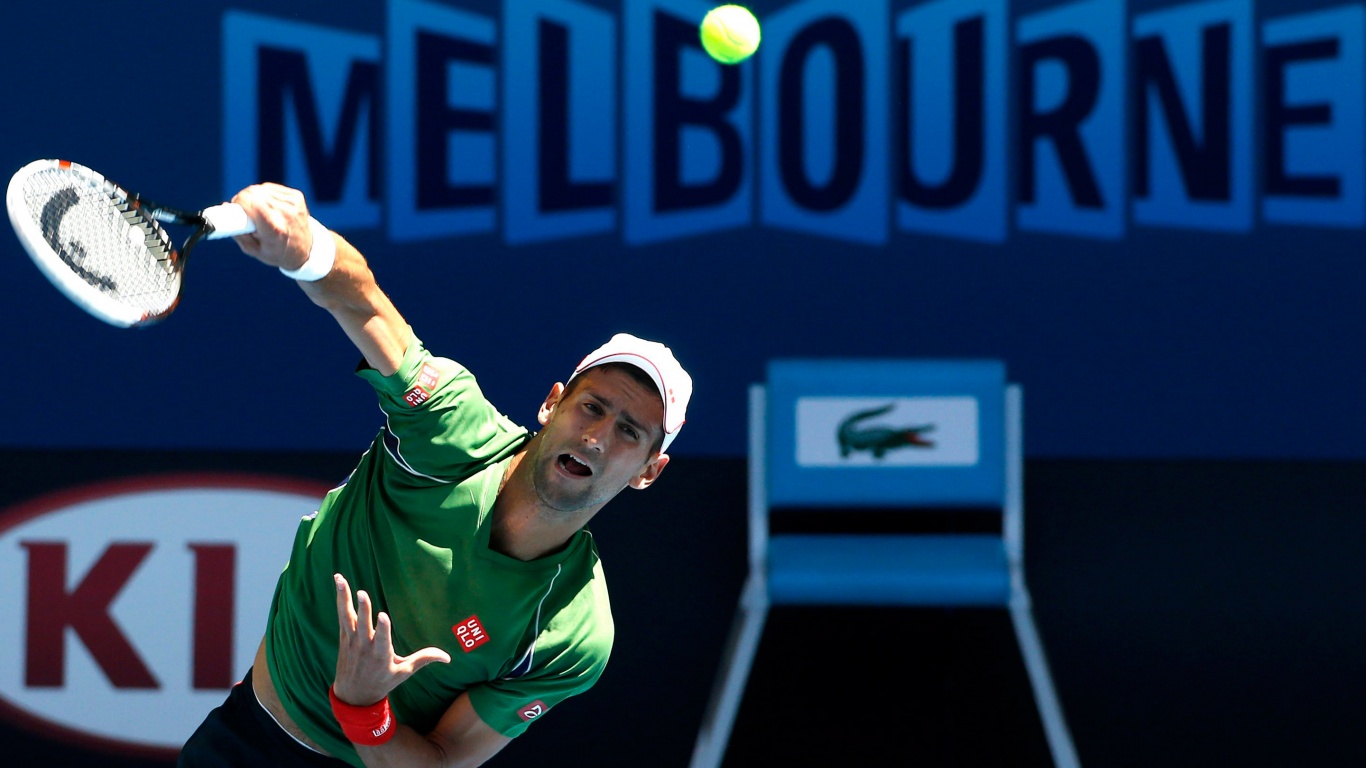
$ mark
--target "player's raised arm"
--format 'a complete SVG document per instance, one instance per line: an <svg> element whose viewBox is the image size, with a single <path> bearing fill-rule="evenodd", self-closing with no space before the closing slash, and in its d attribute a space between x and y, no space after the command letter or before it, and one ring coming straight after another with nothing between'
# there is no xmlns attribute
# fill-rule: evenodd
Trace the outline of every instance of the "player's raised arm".
<svg viewBox="0 0 1366 768"><path fill-rule="evenodd" d="M413 336L409 326L377 283L364 257L342 237L327 230L310 217L303 195L298 191L275 183L249 186L234 197L233 202L240 204L256 225L256 232L234 238L245 253L294 277L313 302L329 311L374 369L387 376L396 371Z"/></svg>

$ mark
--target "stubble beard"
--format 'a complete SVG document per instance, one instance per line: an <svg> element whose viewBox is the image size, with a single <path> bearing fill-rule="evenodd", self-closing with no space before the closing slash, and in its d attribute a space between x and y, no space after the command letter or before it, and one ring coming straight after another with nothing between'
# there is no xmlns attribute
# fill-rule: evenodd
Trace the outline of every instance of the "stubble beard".
<svg viewBox="0 0 1366 768"><path fill-rule="evenodd" d="M585 478L583 489L572 491L556 487L552 478L557 478L558 472L556 465L559 454L547 452L543 446L538 446L536 455L533 462L532 485L535 494L545 515L557 519L569 518L577 513L598 503L595 494L598 485L590 478Z"/></svg>

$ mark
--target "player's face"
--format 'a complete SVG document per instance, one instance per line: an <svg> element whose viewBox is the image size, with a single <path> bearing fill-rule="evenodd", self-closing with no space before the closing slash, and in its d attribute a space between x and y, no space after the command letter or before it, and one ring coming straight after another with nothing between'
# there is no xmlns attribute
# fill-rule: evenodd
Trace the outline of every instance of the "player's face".
<svg viewBox="0 0 1366 768"><path fill-rule="evenodd" d="M662 431L663 405L655 388L647 388L623 371L599 367L581 373L572 390L566 393L558 383L542 407L539 419L543 426L534 460L533 482L540 501L551 509L567 513L601 506L626 487L644 488L653 482L669 458L653 451Z"/></svg>

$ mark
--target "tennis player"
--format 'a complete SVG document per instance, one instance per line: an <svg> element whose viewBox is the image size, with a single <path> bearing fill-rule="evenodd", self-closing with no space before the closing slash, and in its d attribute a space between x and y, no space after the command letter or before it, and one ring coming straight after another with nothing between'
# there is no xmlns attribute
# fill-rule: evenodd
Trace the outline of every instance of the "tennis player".
<svg viewBox="0 0 1366 768"><path fill-rule="evenodd" d="M364 356L357 374L374 387L387 421L346 482L328 493L316 513L301 521L289 560L275 591L262 644L248 673L189 739L180 753L180 766L474 766L482 764L557 705L594 685L607 663L615 632L603 573L587 522L623 488L649 488L670 461L665 451L683 424L693 382L666 346L620 333L583 359L566 383L554 383L539 408L535 435L502 415L484 398L471 373L453 361L430 354L379 287L360 252L311 218L301 192L266 183L244 189L235 198L256 225L256 233L236 238L242 251L296 279L312 301L330 312Z"/></svg>

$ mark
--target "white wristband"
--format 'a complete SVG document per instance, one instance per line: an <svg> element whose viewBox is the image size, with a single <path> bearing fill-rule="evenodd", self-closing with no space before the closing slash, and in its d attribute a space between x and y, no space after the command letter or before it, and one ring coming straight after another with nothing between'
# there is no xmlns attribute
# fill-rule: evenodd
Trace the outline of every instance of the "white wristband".
<svg viewBox="0 0 1366 768"><path fill-rule="evenodd" d="M315 218L310 217L310 224L312 232L312 243L309 255L304 264L295 270L287 270L281 267L280 272L287 277L299 281L313 282L321 279L330 273L334 265L336 252L335 242L331 232Z"/></svg>

